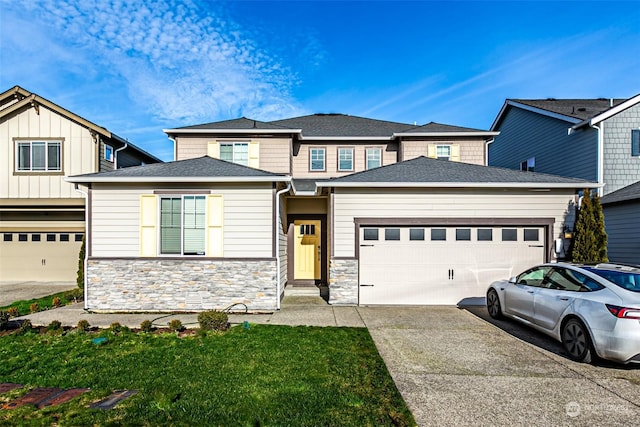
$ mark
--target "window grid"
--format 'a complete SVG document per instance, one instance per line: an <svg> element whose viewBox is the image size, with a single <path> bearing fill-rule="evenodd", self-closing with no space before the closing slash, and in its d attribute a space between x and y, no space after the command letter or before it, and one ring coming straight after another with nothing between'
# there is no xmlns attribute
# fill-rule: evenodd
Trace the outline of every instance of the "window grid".
<svg viewBox="0 0 640 427"><path fill-rule="evenodd" d="M164 197L160 199L160 255L204 255L206 242L206 196L183 196L181 197Z"/></svg>
<svg viewBox="0 0 640 427"><path fill-rule="evenodd" d="M438 159L445 160L449 160L451 156L451 146L449 145L437 145L436 148L436 158Z"/></svg>
<svg viewBox="0 0 640 427"><path fill-rule="evenodd" d="M310 164L310 171L325 171L325 148L310 148L309 152Z"/></svg>
<svg viewBox="0 0 640 427"><path fill-rule="evenodd" d="M59 172L62 170L61 165L61 141L17 141L16 160L17 171L22 172Z"/></svg>
<svg viewBox="0 0 640 427"><path fill-rule="evenodd" d="M220 151L220 159L242 165L248 166L248 143L221 143L219 147Z"/></svg>
<svg viewBox="0 0 640 427"><path fill-rule="evenodd" d="M381 148L366 148L366 170L376 168L381 166Z"/></svg>
<svg viewBox="0 0 640 427"><path fill-rule="evenodd" d="M338 148L338 171L353 171L353 148Z"/></svg>

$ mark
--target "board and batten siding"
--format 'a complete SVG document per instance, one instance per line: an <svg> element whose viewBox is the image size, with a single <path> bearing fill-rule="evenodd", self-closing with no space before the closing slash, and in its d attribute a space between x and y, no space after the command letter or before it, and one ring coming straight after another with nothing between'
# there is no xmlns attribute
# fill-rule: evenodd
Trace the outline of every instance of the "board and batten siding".
<svg viewBox="0 0 640 427"><path fill-rule="evenodd" d="M572 227L574 219L573 206L574 190L554 190L547 192L495 190L474 190L454 189L450 190L432 189L355 189L335 188L333 206L334 257L355 257L355 218L485 218L489 219L500 218L555 218L553 234L554 238L558 237L564 225Z"/></svg>
<svg viewBox="0 0 640 427"><path fill-rule="evenodd" d="M568 136L568 129L573 125L569 122L528 111L515 107L510 107L497 130L501 132L489 146L489 154L488 165L519 170L521 162L525 161L531 157L535 157L535 172L551 174L562 176L579 178L592 181L597 181L597 147L598 137L596 131L590 128L576 131Z"/></svg>
<svg viewBox="0 0 640 427"><path fill-rule="evenodd" d="M605 186L603 190L603 194L607 194L634 183L640 181L640 156L631 156L631 129L640 129L640 105L635 105L615 115L601 123L604 141L603 147L604 155L604 180Z"/></svg>
<svg viewBox="0 0 640 427"><path fill-rule="evenodd" d="M223 230L223 253L225 258L272 258L272 203L273 197L271 183L247 185L223 185L181 188L185 191L203 190L203 194L223 195L224 205ZM129 186L94 185L91 195L92 207L91 233L92 249L91 256L95 258L104 257L140 257L140 196L144 194L154 194L154 188L133 188ZM170 191L180 191L177 187Z"/></svg>
<svg viewBox="0 0 640 427"><path fill-rule="evenodd" d="M67 176L96 172L96 145L87 129L48 109L41 106L38 114L34 108L24 110L6 120L0 121L0 164L4 165L0 170L0 198L83 198L82 194L74 190L74 184L65 182L63 174L35 173L16 173L16 144L13 138L22 138L35 141L42 139L62 141L62 173Z"/></svg>
<svg viewBox="0 0 640 427"><path fill-rule="evenodd" d="M605 219L605 226L608 237L608 257L611 262L616 262L636 264L640 264L640 199L621 203L609 204L603 205L603 211Z"/></svg>

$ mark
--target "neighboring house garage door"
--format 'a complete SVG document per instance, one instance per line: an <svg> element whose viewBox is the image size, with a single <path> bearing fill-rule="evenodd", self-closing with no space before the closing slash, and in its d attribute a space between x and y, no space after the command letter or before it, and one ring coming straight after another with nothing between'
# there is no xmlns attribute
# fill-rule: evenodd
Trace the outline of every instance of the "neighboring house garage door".
<svg viewBox="0 0 640 427"><path fill-rule="evenodd" d="M489 284L495 280L509 278L536 264L545 262L546 240L546 226L534 226L401 226L361 226L359 230L359 304L364 305L372 304L407 305L457 304L468 298L483 297Z"/></svg>
<svg viewBox="0 0 640 427"><path fill-rule="evenodd" d="M78 257L82 242L83 233L63 233L59 232L45 233L16 233L4 232L0 241L0 281L28 281L57 282L64 281L75 282L78 268Z"/></svg>

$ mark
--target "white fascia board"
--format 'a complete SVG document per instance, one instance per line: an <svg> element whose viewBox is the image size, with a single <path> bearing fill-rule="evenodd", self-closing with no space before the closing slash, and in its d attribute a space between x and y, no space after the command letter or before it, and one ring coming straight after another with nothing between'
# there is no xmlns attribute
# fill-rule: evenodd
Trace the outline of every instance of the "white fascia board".
<svg viewBox="0 0 640 427"><path fill-rule="evenodd" d="M291 176L275 177L248 177L244 176L236 177L160 177L154 176L152 177L65 177L64 181L74 183L153 183L158 182L167 183L171 182L182 183L230 183L277 182L291 182Z"/></svg>
<svg viewBox="0 0 640 427"><path fill-rule="evenodd" d="M494 122L491 129L493 129L498 120L506 109L507 105L516 107L524 110L533 112L542 115L569 122L570 123L576 124L581 122L581 120L576 118L553 112L514 101L508 100L498 116Z"/></svg>
<svg viewBox="0 0 640 427"><path fill-rule="evenodd" d="M356 188L360 187L365 188L369 188L373 187L378 188L546 188L551 189L574 188L580 189L587 188L598 188L604 186L601 184L588 182L582 183L482 183L438 182L429 183L415 182L346 182L342 183L320 182L316 182L317 187L333 187Z"/></svg>
<svg viewBox="0 0 640 427"><path fill-rule="evenodd" d="M577 129L583 126L588 125L590 126L595 125L635 105L640 103L640 94L637 95L606 111L588 120L583 121L573 126L572 129Z"/></svg>
<svg viewBox="0 0 640 427"><path fill-rule="evenodd" d="M280 134L301 133L301 129L261 129L258 128L254 129L163 129L163 133L176 135L179 134L257 134Z"/></svg>
<svg viewBox="0 0 640 427"><path fill-rule="evenodd" d="M490 130L493 131L496 129L497 125L501 119L507 108L510 104L510 100L506 100L501 108L501 109L491 125Z"/></svg>
<svg viewBox="0 0 640 427"><path fill-rule="evenodd" d="M359 137L351 136L316 136L308 137L301 135L299 140L320 141L371 141L375 140L384 141L393 140L394 136L387 137L381 136L357 136Z"/></svg>
<svg viewBox="0 0 640 427"><path fill-rule="evenodd" d="M483 131L473 132L475 131L468 132L458 131L456 132L428 132L406 133L401 133L393 134L394 137L445 137L449 136L456 137L472 137L479 136L483 137L488 136L496 136L501 133L497 131Z"/></svg>

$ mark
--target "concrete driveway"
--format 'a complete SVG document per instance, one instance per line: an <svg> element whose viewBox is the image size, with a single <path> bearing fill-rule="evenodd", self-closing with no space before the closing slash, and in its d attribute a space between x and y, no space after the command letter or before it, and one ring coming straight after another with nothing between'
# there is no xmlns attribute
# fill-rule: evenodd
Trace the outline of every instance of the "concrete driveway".
<svg viewBox="0 0 640 427"><path fill-rule="evenodd" d="M75 282L30 282L0 282L0 307L7 306L16 301L33 299L38 298L73 289L77 287Z"/></svg>
<svg viewBox="0 0 640 427"><path fill-rule="evenodd" d="M361 307L357 309L370 332L395 382L420 426L439 425L637 425L640 415L640 367L626 367L618 365L586 365L573 362L563 356L534 343L527 342L463 309L431 306L427 307ZM470 310L484 311L482 307Z"/></svg>

